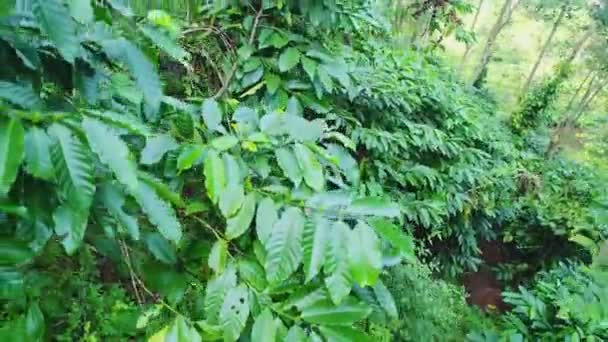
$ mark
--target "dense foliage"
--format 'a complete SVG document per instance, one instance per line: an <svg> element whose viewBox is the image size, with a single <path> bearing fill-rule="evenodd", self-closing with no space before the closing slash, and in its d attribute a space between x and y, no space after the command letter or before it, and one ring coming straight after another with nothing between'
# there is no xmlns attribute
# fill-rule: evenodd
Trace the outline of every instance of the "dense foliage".
<svg viewBox="0 0 608 342"><path fill-rule="evenodd" d="M602 253L598 244L607 237L602 180L595 170L559 155L547 159L552 104L567 73L561 73L532 91L510 121L502 120L490 95L465 87L437 52L394 45L384 1L214 1L186 13L155 10L136 14L120 1L34 0L31 12L5 11L0 24L0 108L0 340L69 340L233 341L330 341L455 340L523 336L543 339L558 325L562 336L605 338L605 312L600 310L591 317L575 306L584 301L595 308L605 304L606 279L587 272L586 264ZM488 262L480 246L489 241L504 246L506 257L494 268L508 286L533 284L505 296L513 311L496 321L467 306L463 289L454 282ZM432 10L431 35L440 32L436 45L460 23L452 16L471 9L463 2ZM537 273L567 259L578 265Z"/></svg>

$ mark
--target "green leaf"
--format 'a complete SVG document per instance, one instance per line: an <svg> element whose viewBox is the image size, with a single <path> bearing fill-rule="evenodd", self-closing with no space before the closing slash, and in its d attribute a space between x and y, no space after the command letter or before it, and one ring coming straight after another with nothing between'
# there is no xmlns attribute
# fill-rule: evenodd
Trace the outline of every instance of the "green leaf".
<svg viewBox="0 0 608 342"><path fill-rule="evenodd" d="M320 139L323 133L325 122L319 119L313 121L309 121L300 116L289 114L285 115L285 122L287 130L291 138L298 141L307 141L314 142Z"/></svg>
<svg viewBox="0 0 608 342"><path fill-rule="evenodd" d="M123 207L125 200L125 196L116 186L106 183L99 187L97 195L100 200L108 211L120 224L134 240L139 240L140 236L140 230L136 218L127 214L123 211Z"/></svg>
<svg viewBox="0 0 608 342"><path fill-rule="evenodd" d="M295 208L288 208L274 226L270 237L266 245L266 249L267 253L265 267L268 281L275 284L285 280L294 272L296 271L302 259L302 249L301 247L304 219L300 211Z"/></svg>
<svg viewBox="0 0 608 342"><path fill-rule="evenodd" d="M0 240L0 265L5 266L13 266L23 264L30 261L34 256L33 251L28 247L26 243L16 240L4 238L5 239Z"/></svg>
<svg viewBox="0 0 608 342"><path fill-rule="evenodd" d="M348 250L349 236L351 232L350 228L343 222L335 222L329 238L324 266L325 273L329 275L325 280L326 286L334 303L339 304L350 292L352 288L352 276L350 272L348 261Z"/></svg>
<svg viewBox="0 0 608 342"><path fill-rule="evenodd" d="M13 119L0 118L0 198L7 194L16 178L20 166L24 157L25 134L24 129L20 121Z"/></svg>
<svg viewBox="0 0 608 342"><path fill-rule="evenodd" d="M226 242L222 240L217 240L213 245L210 252L208 262L209 267L217 274L221 274L225 269L228 255L228 247Z"/></svg>
<svg viewBox="0 0 608 342"><path fill-rule="evenodd" d="M133 193L137 191L138 181L135 162L130 158L130 151L127 145L107 126L98 120L90 118L83 118L82 126L89 142L89 146L98 156L102 163L108 166L114 174L117 180Z"/></svg>
<svg viewBox="0 0 608 342"><path fill-rule="evenodd" d="M272 95L272 94L276 93L276 92L279 87L281 83L281 78L275 74L271 73L267 73L265 76L265 82L267 89L268 93Z"/></svg>
<svg viewBox="0 0 608 342"><path fill-rule="evenodd" d="M320 217L316 217L313 219L307 221L304 227L302 246L304 258L304 270L306 277L306 282L308 282L314 278L319 272L325 260L328 239L330 234L330 223L327 219Z"/></svg>
<svg viewBox="0 0 608 342"><path fill-rule="evenodd" d="M216 131L221 131L220 127L221 129L222 112L217 101L211 98L207 98L203 103L202 108L202 116L205 124L209 130Z"/></svg>
<svg viewBox="0 0 608 342"><path fill-rule="evenodd" d="M317 69L317 63L313 60L307 57L302 57L301 59L302 65L305 71L309 77L312 82L315 78L316 73Z"/></svg>
<svg viewBox="0 0 608 342"><path fill-rule="evenodd" d="M371 312L371 308L364 304L348 296L340 305L334 305L334 303L329 300L318 301L307 307L304 307L301 314L302 319L307 322L314 324L333 325L339 325L350 326L356 322L365 319Z"/></svg>
<svg viewBox="0 0 608 342"><path fill-rule="evenodd" d="M167 134L161 134L151 137L147 138L145 146L141 153L140 163L146 165L151 165L159 162L167 152L177 149L179 145L174 138Z"/></svg>
<svg viewBox="0 0 608 342"><path fill-rule="evenodd" d="M374 284L373 289L374 293L378 302L390 318L394 319L398 319L398 310L394 299L392 295L380 279Z"/></svg>
<svg viewBox="0 0 608 342"><path fill-rule="evenodd" d="M160 198L156 192L151 186L144 182L140 182L138 190L134 195L136 200L151 222L156 226L163 237L177 244L181 240L182 234L181 226L176 217L175 212L171 206Z"/></svg>
<svg viewBox="0 0 608 342"><path fill-rule="evenodd" d="M259 291L263 291L267 286L267 282L265 278L265 272L262 266L255 259L251 258L241 258L238 262L239 275L243 281L254 288Z"/></svg>
<svg viewBox="0 0 608 342"><path fill-rule="evenodd" d="M295 154L290 150L286 148L280 148L275 151L275 155L278 163L280 167L291 182L297 187L300 185L303 176L297 160Z"/></svg>
<svg viewBox="0 0 608 342"><path fill-rule="evenodd" d="M186 205L182 198L180 194L172 190L170 187L154 176L146 172L139 170L138 172L139 180L145 183L153 188L160 197L160 198L168 201L174 205L180 208L185 208Z"/></svg>
<svg viewBox="0 0 608 342"><path fill-rule="evenodd" d="M274 225L278 219L278 213L277 208L274 202L271 198L264 198L260 203L258 207L256 218L256 231L258 238L263 245L266 246L268 239L269 239Z"/></svg>
<svg viewBox="0 0 608 342"><path fill-rule="evenodd" d="M55 233L62 238L61 242L67 254L72 255L80 246L84 237L87 225L88 218L87 216L88 212L83 212L80 210L74 209L66 205L59 206L53 214L53 219L55 226Z"/></svg>
<svg viewBox="0 0 608 342"><path fill-rule="evenodd" d="M285 342L308 342L308 339L306 334L304 330L300 327L296 325L294 325L289 329Z"/></svg>
<svg viewBox="0 0 608 342"><path fill-rule="evenodd" d="M54 176L54 169L50 154L51 140L45 131L37 127L31 127L25 135L25 150L26 170L34 176L46 180L51 180ZM0 166L2 163L0 160Z"/></svg>
<svg viewBox="0 0 608 342"><path fill-rule="evenodd" d="M241 81L241 85L243 88L247 88L253 85L262 79L262 78L264 74L264 68L261 66L255 70L244 75Z"/></svg>
<svg viewBox="0 0 608 342"><path fill-rule="evenodd" d="M236 274L236 270L232 267L227 267L225 271L222 274L211 279L207 284L205 292L204 305L204 311L206 319L210 324L219 324L219 313L223 303L225 295L229 289L235 288L237 279Z"/></svg>
<svg viewBox="0 0 608 342"><path fill-rule="evenodd" d="M155 258L164 263L169 264L175 264L177 261L177 257L175 252L175 248L159 233L150 233L146 234L144 240L148 249L152 254Z"/></svg>
<svg viewBox="0 0 608 342"><path fill-rule="evenodd" d="M164 337L160 342L166 342L170 341L181 342L201 342L201 338L198 332L195 328L190 326L186 321L182 315L178 315Z"/></svg>
<svg viewBox="0 0 608 342"><path fill-rule="evenodd" d="M380 241L372 228L363 222L359 222L354 229L350 232L348 243L349 247L348 252L348 258L350 270L353 279L358 285L362 287L374 285L377 281L382 268L382 254Z"/></svg>
<svg viewBox="0 0 608 342"><path fill-rule="evenodd" d="M124 129L133 134L144 136L150 135L150 128L146 125L140 121L140 119L128 113L118 113L110 111L106 111L86 110L85 115L93 117L104 122L109 125Z"/></svg>
<svg viewBox="0 0 608 342"><path fill-rule="evenodd" d="M277 327L275 323L274 318L270 310L267 308L256 318L252 328L251 338L251 342L262 342L275 341L276 337Z"/></svg>
<svg viewBox="0 0 608 342"><path fill-rule="evenodd" d="M209 197L214 204L217 204L221 193L225 190L226 184L225 169L223 161L215 150L209 150L205 159L204 164L205 186Z"/></svg>
<svg viewBox="0 0 608 342"><path fill-rule="evenodd" d="M243 185L239 183L230 183L220 195L219 205L220 209L224 217L228 218L233 216L241 207L245 198L244 193Z"/></svg>
<svg viewBox="0 0 608 342"><path fill-rule="evenodd" d="M163 94L159 77L153 65L139 49L135 45L124 38L104 41L101 44L106 54L112 59L125 65L134 78L139 88L142 92L149 112L148 119L155 119L160 107Z"/></svg>
<svg viewBox="0 0 608 342"><path fill-rule="evenodd" d="M197 161L201 158L205 150L205 147L201 145L188 145L181 151L178 157L177 162L177 169L181 171L191 169Z"/></svg>
<svg viewBox="0 0 608 342"><path fill-rule="evenodd" d="M255 207L256 203L254 194L250 194L245 197L242 207L234 218L228 219L227 223L226 234L226 238L230 240L234 239L240 236L247 231L252 222L255 211Z"/></svg>
<svg viewBox="0 0 608 342"><path fill-rule="evenodd" d="M239 337L246 324L249 314L249 295L247 287L244 284L239 286L228 291L220 312L220 320L224 333L224 341L236 341Z"/></svg>
<svg viewBox="0 0 608 342"><path fill-rule="evenodd" d="M325 90L330 94L333 90L334 84L333 86L333 81L326 70L323 66L322 66L317 69L317 73L319 77L319 79Z"/></svg>
<svg viewBox="0 0 608 342"><path fill-rule="evenodd" d="M78 38L76 31L76 26L68 10L60 0L34 0L32 6L32 10L36 18L38 23L42 29L47 35L49 39L57 48L64 59L72 64L77 56L78 57L80 48Z"/></svg>
<svg viewBox="0 0 608 342"><path fill-rule="evenodd" d="M284 50L281 54L279 58L278 64L280 72L285 72L291 69L297 65L300 59L301 55L300 51L295 48L291 47Z"/></svg>
<svg viewBox="0 0 608 342"><path fill-rule="evenodd" d="M183 49L179 44L166 33L152 26L147 24L139 25L137 26L143 34L149 39L159 48L170 57L177 61L181 63L186 63L190 56L188 52Z"/></svg>
<svg viewBox="0 0 608 342"><path fill-rule="evenodd" d="M413 237L410 235L404 233L401 229L385 219L379 218L369 219L369 223L374 229L384 240L388 241L391 245L399 250L401 256L411 261L416 260Z"/></svg>
<svg viewBox="0 0 608 342"><path fill-rule="evenodd" d="M228 153L223 153L223 159L225 170L225 176L228 183L232 182L241 183L243 182L243 173L240 166L238 161L233 155Z"/></svg>
<svg viewBox="0 0 608 342"><path fill-rule="evenodd" d="M15 83L0 81L0 99L3 99L20 107L26 109L33 109L38 107L42 104L38 95L34 90L30 83Z"/></svg>
<svg viewBox="0 0 608 342"><path fill-rule="evenodd" d="M33 302L29 307L25 319L25 331L26 335L30 341L42 341L44 336L45 328L45 322L44 317L37 302Z"/></svg>
<svg viewBox="0 0 608 342"><path fill-rule="evenodd" d="M398 204L389 201L383 198L379 197L367 197L354 200L351 204L346 210L348 214L354 215L367 216L398 217L400 216L400 208Z"/></svg>
<svg viewBox="0 0 608 342"><path fill-rule="evenodd" d="M95 190L93 163L90 158L89 151L80 140L73 135L67 127L55 124L49 128L49 132L58 139L51 149L51 158L55 167L55 174L62 197L70 203L74 208L87 209L90 207Z"/></svg>
<svg viewBox="0 0 608 342"><path fill-rule="evenodd" d="M328 342L370 342L374 341L373 339L361 331L350 327L319 326L319 329L326 338Z"/></svg>
<svg viewBox="0 0 608 342"><path fill-rule="evenodd" d="M325 185L325 180L322 167L310 149L304 145L300 144L294 144L294 150L295 154L298 164L303 172L303 176L305 183L313 189L317 191L322 191Z"/></svg>
<svg viewBox="0 0 608 342"><path fill-rule="evenodd" d="M73 18L78 22L82 24L86 24L91 23L94 19L94 15L93 8L91 5L91 0L69 0L69 6L70 12Z"/></svg>
<svg viewBox="0 0 608 342"><path fill-rule="evenodd" d="M238 143L238 138L232 135L224 135L222 136L217 138L211 141L211 146L217 150L220 151L224 151L229 149L237 145Z"/></svg>

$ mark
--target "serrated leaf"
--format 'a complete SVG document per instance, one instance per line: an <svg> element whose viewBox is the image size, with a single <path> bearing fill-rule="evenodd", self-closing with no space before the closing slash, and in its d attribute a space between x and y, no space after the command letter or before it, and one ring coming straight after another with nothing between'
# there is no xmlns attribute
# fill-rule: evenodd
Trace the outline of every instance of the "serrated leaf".
<svg viewBox="0 0 608 342"><path fill-rule="evenodd" d="M25 132L20 120L14 119L0 118L0 198L7 194L16 178L20 166L24 157L25 141Z"/></svg>
<svg viewBox="0 0 608 342"><path fill-rule="evenodd" d="M145 146L141 153L140 163L146 165L151 165L159 162L167 152L177 149L179 145L174 138L167 134L161 134L147 138Z"/></svg>
<svg viewBox="0 0 608 342"><path fill-rule="evenodd" d="M326 300L318 301L307 307L304 307L301 314L302 319L307 322L315 324L332 325L340 325L349 326L358 321L365 319L371 312L371 308L364 304L350 297L337 306L331 300Z"/></svg>
<svg viewBox="0 0 608 342"><path fill-rule="evenodd" d="M259 291L263 291L267 287L267 282L265 276L265 272L262 266L258 262L258 261L252 258L243 258L239 260L238 265L239 274L240 278L250 286L254 288Z"/></svg>
<svg viewBox="0 0 608 342"><path fill-rule="evenodd" d="M271 235L266 245L266 249L267 253L265 267L268 281L275 284L285 280L294 272L296 271L302 259L302 251L301 247L304 219L300 211L295 208L288 208L274 225Z"/></svg>
<svg viewBox="0 0 608 342"><path fill-rule="evenodd" d="M256 203L254 194L248 194L244 200L241 208L235 217L228 219L227 223L226 234L226 238L230 240L234 239L240 236L246 232L251 224L253 217L255 213L255 207Z"/></svg>
<svg viewBox="0 0 608 342"><path fill-rule="evenodd" d="M113 59L125 65L134 78L139 88L143 93L145 102L148 108L148 119L155 119L160 107L163 94L159 77L154 66L140 50L132 43L124 38L104 41L101 44L105 53Z"/></svg>
<svg viewBox="0 0 608 342"><path fill-rule="evenodd" d="M228 184L228 185L220 195L219 206L220 210L225 218L229 218L233 216L240 209L245 197L244 193L244 189L242 184L236 182L232 182Z"/></svg>
<svg viewBox="0 0 608 342"><path fill-rule="evenodd" d="M191 169L195 164L202 156L205 150L205 147L201 145L189 145L185 147L180 153L177 160L177 169L181 171Z"/></svg>
<svg viewBox="0 0 608 342"><path fill-rule="evenodd" d="M399 217L401 213L399 205L388 200L380 197L364 197L366 198L355 199L351 204L346 210L348 214L362 216L372 216L395 217Z"/></svg>
<svg viewBox="0 0 608 342"><path fill-rule="evenodd" d="M265 246L267 242L270 237L274 225L278 219L278 213L277 208L274 202L271 198L264 198L259 204L256 216L256 232L259 240Z"/></svg>
<svg viewBox="0 0 608 342"><path fill-rule="evenodd" d="M374 293L378 302L389 317L394 319L398 319L398 310L394 299L391 293L386 287L380 279L374 284L373 289Z"/></svg>
<svg viewBox="0 0 608 342"><path fill-rule="evenodd" d="M220 131L222 116L222 112L217 101L211 98L207 98L203 103L202 108L202 116L205 124L209 130L216 131Z"/></svg>
<svg viewBox="0 0 608 342"><path fill-rule="evenodd" d="M294 152L299 166L302 172L305 183L313 189L317 191L323 190L325 183L325 179L322 167L310 149L304 145L300 144L294 144Z"/></svg>
<svg viewBox="0 0 608 342"><path fill-rule="evenodd" d="M299 63L301 55L300 51L296 48L290 47L283 51L279 57L278 64L280 72L285 72L293 68Z"/></svg>
<svg viewBox="0 0 608 342"><path fill-rule="evenodd" d="M348 242L348 260L351 274L354 281L361 287L370 286L374 285L377 281L382 268L382 253L380 241L372 228L363 222L359 222L354 229L350 232Z"/></svg>
<svg viewBox="0 0 608 342"><path fill-rule="evenodd" d="M304 257L304 270L306 277L306 282L308 282L314 278L319 272L325 260L327 244L331 228L330 223L327 219L320 217L316 217L313 219L307 221L304 227L302 245Z"/></svg>
<svg viewBox="0 0 608 342"><path fill-rule="evenodd" d="M130 158L130 151L126 143L119 138L111 129L101 122L95 119L89 118L83 118L82 126L91 148L97 155L103 164L110 168L118 181L128 189L132 193L136 192L138 185L138 181L135 162Z"/></svg>
<svg viewBox="0 0 608 342"><path fill-rule="evenodd" d="M205 159L204 164L205 186L210 200L215 204L217 204L221 193L225 188L226 184L225 169L223 161L215 150L209 150Z"/></svg>
<svg viewBox="0 0 608 342"><path fill-rule="evenodd" d="M153 187L144 182L140 182L138 189L134 196L136 200L148 218L150 222L154 224L162 235L168 240L174 242L176 245L181 240L182 234L181 226L176 217L174 209L167 203L160 198Z"/></svg>
<svg viewBox="0 0 608 342"><path fill-rule="evenodd" d="M208 261L208 265L216 274L220 274L224 271L226 264L228 255L227 244L224 240L217 240L213 245L210 252Z"/></svg>
<svg viewBox="0 0 608 342"><path fill-rule="evenodd" d="M223 303L226 292L230 289L235 287L237 278L236 275L236 270L232 267L227 267L224 273L219 276L217 276L208 281L205 291L204 305L204 309L206 320L211 324L219 324L219 313Z"/></svg>
<svg viewBox="0 0 608 342"><path fill-rule="evenodd" d="M140 236L140 230L136 218L127 214L127 213L123 211L123 207L125 200L124 194L115 186L106 183L99 187L97 195L100 200L111 215L115 218L134 240L139 240Z"/></svg>
<svg viewBox="0 0 608 342"><path fill-rule="evenodd" d="M146 234L144 240L148 249L152 254L155 258L164 263L169 264L174 264L177 262L177 258L174 246L171 245L161 234L157 233L150 233Z"/></svg>
<svg viewBox="0 0 608 342"><path fill-rule="evenodd" d="M277 327L271 312L267 307L260 315L256 318L252 328L251 337L251 342L262 342L275 341L276 337Z"/></svg>
<svg viewBox="0 0 608 342"><path fill-rule="evenodd" d="M59 0L34 0L32 6L32 10L37 20L37 22L49 38L49 39L57 48L64 59L72 64L79 53L79 42L77 38L79 37L76 33L76 26L67 8Z"/></svg>
<svg viewBox="0 0 608 342"><path fill-rule="evenodd" d="M275 151L275 155L278 163L280 167L289 180L297 187L300 185L303 176L297 160L295 154L290 150L286 148L280 148Z"/></svg>
<svg viewBox="0 0 608 342"><path fill-rule="evenodd" d="M51 158L55 167L55 174L62 197L70 203L74 208L85 209L89 209L95 190L93 164L90 157L89 151L80 140L73 135L67 127L55 124L49 128L49 133L56 137L56 142L51 149Z"/></svg>
<svg viewBox="0 0 608 342"><path fill-rule="evenodd" d="M67 254L72 255L80 246L84 237L87 225L88 217L88 212L84 212L78 209L72 208L66 205L62 205L55 210L53 214L53 219L55 226L55 233L62 238L61 242Z"/></svg>
<svg viewBox="0 0 608 342"><path fill-rule="evenodd" d="M349 327L325 326L319 326L319 329L326 338L328 342L371 342L374 340L368 336L363 332L359 330Z"/></svg>
<svg viewBox="0 0 608 342"><path fill-rule="evenodd" d="M334 303L339 304L350 292L352 288L352 276L350 272L348 261L348 241L351 230L344 222L335 222L331 231L326 252L326 257L324 265L324 272L328 275L325 279L325 283L331 298Z"/></svg>
<svg viewBox="0 0 608 342"><path fill-rule="evenodd" d="M401 256L411 261L416 260L416 255L414 249L414 242L412 236L405 234L401 229L385 219L379 218L369 219L369 223L380 236L382 238L390 243L391 245L399 250Z"/></svg>
<svg viewBox="0 0 608 342"><path fill-rule="evenodd" d="M82 24L86 24L91 23L94 19L94 15L93 8L91 5L91 0L69 0L69 6L70 12L73 18L78 22Z"/></svg>
<svg viewBox="0 0 608 342"><path fill-rule="evenodd" d="M31 127L25 135L25 150L26 170L31 174L36 177L47 180L51 180L54 176L54 168L51 159L50 150L52 142L47 133L43 130L37 127Z"/></svg>
<svg viewBox="0 0 608 342"><path fill-rule="evenodd" d="M175 60L181 63L186 63L189 58L189 53L182 48L179 44L166 33L152 26L147 24L143 24L138 26L141 32L166 54Z"/></svg>
<svg viewBox="0 0 608 342"><path fill-rule="evenodd" d="M88 110L84 113L87 115L95 118L106 123L106 124L127 130L130 133L139 135L143 136L147 136L151 134L149 127L142 123L139 119L134 116L127 113L118 113L111 111L106 111Z"/></svg>
<svg viewBox="0 0 608 342"><path fill-rule="evenodd" d="M224 333L224 341L236 341L239 337L246 324L249 314L249 295L247 287L244 285L240 285L240 286L230 289L227 293L220 312L220 320Z"/></svg>
<svg viewBox="0 0 608 342"><path fill-rule="evenodd" d="M14 83L10 82L0 81L0 99L3 99L20 107L26 109L31 109L36 108L40 106L40 99L38 95L34 90L30 83Z"/></svg>
<svg viewBox="0 0 608 342"><path fill-rule="evenodd" d="M224 135L222 136L217 138L211 141L211 146L217 150L220 151L224 151L229 149L237 145L238 143L238 138L232 135Z"/></svg>

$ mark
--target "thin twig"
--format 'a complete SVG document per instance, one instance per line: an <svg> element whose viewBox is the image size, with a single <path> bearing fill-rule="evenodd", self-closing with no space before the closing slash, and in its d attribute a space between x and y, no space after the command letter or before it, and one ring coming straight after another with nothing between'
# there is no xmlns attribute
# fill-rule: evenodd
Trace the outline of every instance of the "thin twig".
<svg viewBox="0 0 608 342"><path fill-rule="evenodd" d="M141 306L144 302L143 298L139 292L138 288L138 284L136 282L136 275L132 267L130 256L128 249L123 240L119 240L119 244L126 264L128 268L130 276L131 284L133 288L137 302Z"/></svg>
<svg viewBox="0 0 608 342"><path fill-rule="evenodd" d="M227 76L223 85L219 90L212 98L217 99L224 95L228 89L229 86L236 73L236 71L238 68L238 58L233 64ZM260 7L256 14L248 42L249 45L253 44L259 23L261 17L263 12L263 7Z"/></svg>

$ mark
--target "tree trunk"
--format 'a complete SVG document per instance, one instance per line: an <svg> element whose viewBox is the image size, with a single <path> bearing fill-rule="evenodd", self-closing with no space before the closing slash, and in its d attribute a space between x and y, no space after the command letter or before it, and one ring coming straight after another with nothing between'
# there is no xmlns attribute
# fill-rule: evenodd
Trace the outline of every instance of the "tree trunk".
<svg viewBox="0 0 608 342"><path fill-rule="evenodd" d="M511 0L505 0L498 17L490 32L485 45L479 62L473 73L471 80L471 86L477 80L489 62L491 56L493 52L493 47L499 34L501 30L505 25L505 23L509 20L512 13L511 4Z"/></svg>
<svg viewBox="0 0 608 342"><path fill-rule="evenodd" d="M478 21L479 15L481 11L482 6L485 0L479 0L479 3L477 8L475 14L470 30L474 32ZM460 67L461 72L463 68L470 53L472 49L473 45L472 43L468 43L467 42L465 51L462 57L462 58L461 64Z"/></svg>
<svg viewBox="0 0 608 342"><path fill-rule="evenodd" d="M587 41L591 36L593 32L593 29L589 28L586 32L579 40L575 45L570 55L566 61L567 64L571 64L576 58L579 52L580 52Z"/></svg>
<svg viewBox="0 0 608 342"><path fill-rule="evenodd" d="M556 32L562 21L566 13L567 7L567 2L561 9L558 17L554 24L550 33L542 48L540 53L527 79L522 92L522 99L528 90L541 62L549 47L554 37Z"/></svg>
<svg viewBox="0 0 608 342"><path fill-rule="evenodd" d="M603 89L605 85L605 83L600 83L600 84L587 98L583 103L581 100L581 105L580 105L576 115L574 117L570 122L570 124L575 124L585 113L589 106L596 97Z"/></svg>
<svg viewBox="0 0 608 342"><path fill-rule="evenodd" d="M589 79L591 79L589 84L593 84L597 75L593 75L595 71L591 70L577 88L575 92L569 101L567 106L564 112L567 116L572 108L576 99L583 88Z"/></svg>

